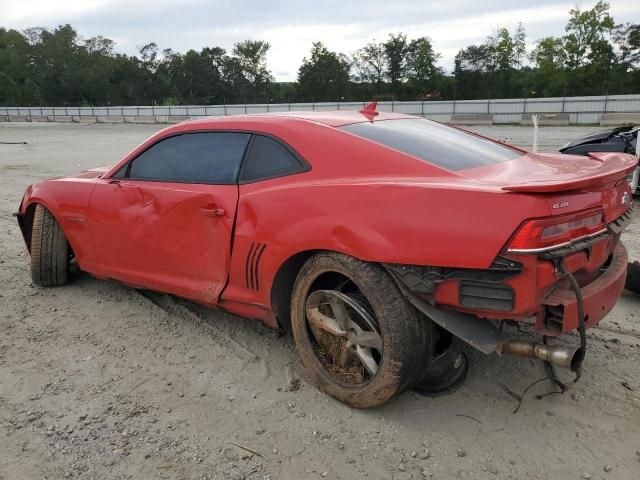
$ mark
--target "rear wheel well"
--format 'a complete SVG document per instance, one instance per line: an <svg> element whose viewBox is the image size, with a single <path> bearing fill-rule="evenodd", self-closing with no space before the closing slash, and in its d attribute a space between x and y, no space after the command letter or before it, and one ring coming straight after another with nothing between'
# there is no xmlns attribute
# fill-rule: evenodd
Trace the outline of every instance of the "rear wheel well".
<svg viewBox="0 0 640 480"><path fill-rule="evenodd" d="M321 250L308 250L296 254L288 258L280 267L276 273L271 291L271 302L272 310L275 314L279 325L287 332L291 332L291 324L290 320L291 306L291 298L294 284L301 268L309 258Z"/></svg>

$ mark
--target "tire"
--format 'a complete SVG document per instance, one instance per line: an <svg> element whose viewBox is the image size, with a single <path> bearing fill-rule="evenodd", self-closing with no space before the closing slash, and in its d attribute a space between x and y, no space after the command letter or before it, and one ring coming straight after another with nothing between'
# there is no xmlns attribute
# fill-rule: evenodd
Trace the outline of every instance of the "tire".
<svg viewBox="0 0 640 480"><path fill-rule="evenodd" d="M632 292L640 294L640 262L629 262L628 265L626 281L625 288Z"/></svg>
<svg viewBox="0 0 640 480"><path fill-rule="evenodd" d="M49 211L41 205L37 205L34 214L31 241L31 274L33 282L37 285L45 287L65 285L68 281L69 269L69 246L67 240L58 223Z"/></svg>
<svg viewBox="0 0 640 480"><path fill-rule="evenodd" d="M402 391L413 387L421 378L432 356L432 322L418 312L402 295L387 272L378 264L366 263L345 255L332 252L324 252L312 256L301 268L293 288L291 307L292 332L299 357L312 382L325 392L348 405L358 408L369 408L378 406L386 402ZM357 287L362 302L375 318L382 347L381 352L376 350L378 361L377 371L364 381L357 383L343 381L321 361L322 355L318 354L318 341L307 317L308 298L313 298L313 292L325 292L321 289L333 276L348 279L354 287L350 295L355 296Z"/></svg>
<svg viewBox="0 0 640 480"><path fill-rule="evenodd" d="M422 396L437 397L447 395L453 393L463 384L468 372L468 360L461 347L461 341L450 333L439 327L437 329L439 338L434 349L434 358L428 367L424 372L423 376L413 389Z"/></svg>

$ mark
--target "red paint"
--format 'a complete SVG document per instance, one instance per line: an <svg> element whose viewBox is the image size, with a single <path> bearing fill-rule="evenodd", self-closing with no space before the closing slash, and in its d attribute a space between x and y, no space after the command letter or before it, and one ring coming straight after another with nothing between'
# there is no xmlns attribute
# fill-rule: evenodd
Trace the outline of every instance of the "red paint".
<svg viewBox="0 0 640 480"><path fill-rule="evenodd" d="M413 117L376 111L370 105L364 112L309 112L199 119L172 126L157 133L109 169L95 169L71 177L39 182L28 188L20 208L21 215L33 203L43 203L61 224L81 269L102 278L111 278L133 285L171 293L277 326L271 303L271 290L276 273L286 260L299 253L314 250L333 250L367 261L481 269L488 268L525 220L600 208L607 223L617 218L629 207L620 200L630 190L624 179L638 161L626 154L598 154L591 158L529 153L507 162L452 172L334 128L349 123ZM273 135L288 144L313 167L308 172L242 185L201 185L123 180L112 183L110 177L123 165L162 138L178 133L217 130L249 131ZM551 263L530 255L515 255L524 266L523 273L507 281L516 291L515 308L510 312L470 311L482 317L520 319L538 315L545 297L561 286ZM621 291L593 280L619 241L610 235L594 246L590 259L584 253L567 260L567 269L592 285L593 294L608 312ZM462 309L458 304L458 281L447 281L436 286L436 303ZM613 275L618 281L624 270L616 265ZM264 245L260 254L255 253L258 244Z"/></svg>

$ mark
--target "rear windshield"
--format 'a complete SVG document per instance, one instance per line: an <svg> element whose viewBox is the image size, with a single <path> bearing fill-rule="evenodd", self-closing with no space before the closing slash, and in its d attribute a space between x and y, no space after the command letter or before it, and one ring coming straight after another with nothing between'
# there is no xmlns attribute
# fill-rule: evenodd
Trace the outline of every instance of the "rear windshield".
<svg viewBox="0 0 640 480"><path fill-rule="evenodd" d="M432 121L420 119L399 119L373 122L367 122L352 124L340 127L344 130L418 158L432 164L454 171L507 161L520 157L522 153L516 150L492 141Z"/></svg>

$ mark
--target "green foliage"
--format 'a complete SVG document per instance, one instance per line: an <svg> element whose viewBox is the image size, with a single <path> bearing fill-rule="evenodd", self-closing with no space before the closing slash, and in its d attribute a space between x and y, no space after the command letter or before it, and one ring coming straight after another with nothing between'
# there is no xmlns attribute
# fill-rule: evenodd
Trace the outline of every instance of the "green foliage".
<svg viewBox="0 0 640 480"><path fill-rule="evenodd" d="M353 81L374 84L378 89L382 85L388 66L386 51L383 43L379 43L374 41L357 50L352 57L352 65L354 72Z"/></svg>
<svg viewBox="0 0 640 480"><path fill-rule="evenodd" d="M564 48L566 52L567 59L566 64L568 68L573 69L577 68L584 64L592 53L595 45L599 42L604 42L615 26L613 19L609 14L609 4L601 0L599 0L593 8L588 10L581 10L577 8L570 10L570 19L565 29L567 34L564 38Z"/></svg>
<svg viewBox="0 0 640 480"><path fill-rule="evenodd" d="M328 50L321 42L315 42L312 47L309 58L304 58L298 72L298 90L301 97L308 101L332 101L344 99L348 92L350 64L345 56Z"/></svg>
<svg viewBox="0 0 640 480"><path fill-rule="evenodd" d="M181 53L159 47L154 41L144 45L134 57L117 53L113 41L104 37L81 38L69 24L52 29L30 28L21 32L0 28L0 105L152 105L258 103L308 101L475 99L532 96L562 96L637 93L640 85L640 24L616 25L609 12L609 4L601 0L590 9L571 8L563 36L538 39L532 51L526 52L526 33L521 23L513 32L500 27L482 43L463 48L456 54L453 75L446 75L437 64L441 57L427 36L411 39L401 32L390 34L384 42L371 41L348 57L329 50L320 42L315 43L299 69L297 82L276 82L266 64L270 43L258 40L237 42L230 53L219 47L206 47Z"/></svg>
<svg viewBox="0 0 640 480"><path fill-rule="evenodd" d="M397 35L391 34L389 35L389 39L383 44L387 60L387 76L393 86L396 86L401 80L404 77L406 65L406 58L408 51L407 37L402 33L398 33Z"/></svg>

